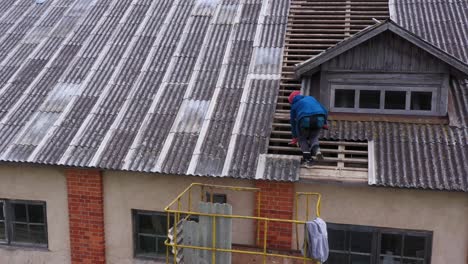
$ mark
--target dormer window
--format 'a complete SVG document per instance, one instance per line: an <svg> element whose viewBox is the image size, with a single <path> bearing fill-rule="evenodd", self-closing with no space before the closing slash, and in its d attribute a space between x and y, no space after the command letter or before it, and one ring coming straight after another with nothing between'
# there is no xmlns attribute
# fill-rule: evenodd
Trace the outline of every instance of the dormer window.
<svg viewBox="0 0 468 264"><path fill-rule="evenodd" d="M297 66L296 74L302 78L303 84L302 89L305 94L309 94L319 99L333 113L352 113L376 115L416 115L441 117L447 116L448 110L449 84L451 74L462 75L468 74L468 65L433 46L390 21L376 25L356 34L313 58Z"/></svg>
<svg viewBox="0 0 468 264"><path fill-rule="evenodd" d="M374 86L351 84L336 84L332 82L330 85L330 110L333 112L346 112L369 113L402 114L444 115L444 105L437 105L437 100L440 96L440 87L428 87L380 86L374 85Z"/></svg>

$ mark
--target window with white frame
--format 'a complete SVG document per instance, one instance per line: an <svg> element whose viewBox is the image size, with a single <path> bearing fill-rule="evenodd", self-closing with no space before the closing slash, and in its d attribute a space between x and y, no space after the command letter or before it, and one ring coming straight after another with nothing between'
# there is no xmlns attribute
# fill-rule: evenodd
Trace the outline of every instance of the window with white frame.
<svg viewBox="0 0 468 264"><path fill-rule="evenodd" d="M2 199L0 202L0 243L9 245L22 246L47 247L48 242L47 233L46 208L46 202L36 201L12 200Z"/></svg>
<svg viewBox="0 0 468 264"><path fill-rule="evenodd" d="M436 100L439 92L437 87L394 87L357 85L331 84L331 110L337 112L375 113L396 114L416 114L429 115L438 113Z"/></svg>

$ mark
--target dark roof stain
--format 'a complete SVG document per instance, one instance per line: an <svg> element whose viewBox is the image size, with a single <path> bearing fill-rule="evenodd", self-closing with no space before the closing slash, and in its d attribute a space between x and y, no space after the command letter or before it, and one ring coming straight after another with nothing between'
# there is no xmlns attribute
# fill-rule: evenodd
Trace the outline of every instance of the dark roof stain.
<svg viewBox="0 0 468 264"><path fill-rule="evenodd" d="M265 155L280 82L282 52L290 1L278 0L49 0L39 6L28 0L1 0L0 5L0 160L4 161L176 174L254 178L258 170L263 173L257 177L278 180L297 180L297 160ZM330 139L371 140L375 143L377 172L370 184L386 186L468 191L468 80L452 78L451 87L454 111L450 114L450 125L333 121L331 130L323 136ZM394 0L390 7L393 21L460 60L468 63L468 26L468 1L422 0ZM261 166L256 165L262 156Z"/></svg>
<svg viewBox="0 0 468 264"><path fill-rule="evenodd" d="M280 0L49 0L39 6L28 0L4 0L0 5L0 160L7 161L176 174L253 178L260 153L267 153L266 143L279 84L280 65L289 2ZM239 154L245 146L253 147L241 154L250 157L247 163L231 157ZM248 131L243 131L245 124L252 124ZM242 171L235 170L242 163Z"/></svg>

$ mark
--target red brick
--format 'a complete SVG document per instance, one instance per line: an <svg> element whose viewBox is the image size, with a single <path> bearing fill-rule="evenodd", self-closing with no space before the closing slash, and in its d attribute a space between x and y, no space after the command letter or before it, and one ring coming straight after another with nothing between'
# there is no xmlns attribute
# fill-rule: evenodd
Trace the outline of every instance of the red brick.
<svg viewBox="0 0 468 264"><path fill-rule="evenodd" d="M98 170L72 169L68 169L65 171L67 178L68 201L69 215L71 254L72 264L97 263L95 264L105 263L105 246L104 223L103 198L103 182L101 172Z"/></svg>
<svg viewBox="0 0 468 264"><path fill-rule="evenodd" d="M256 187L260 189L260 194L256 198L257 205L255 208L260 204L260 216L264 217L282 219L293 219L294 189L294 185L290 183L267 181L256 181L255 183ZM285 249L290 249L292 241L293 225L290 223L270 221L268 224L267 243L268 248ZM260 246L263 246L264 230L264 222L261 222L259 226L260 240ZM258 199L260 196L261 200L259 204ZM255 214L257 214L256 209Z"/></svg>

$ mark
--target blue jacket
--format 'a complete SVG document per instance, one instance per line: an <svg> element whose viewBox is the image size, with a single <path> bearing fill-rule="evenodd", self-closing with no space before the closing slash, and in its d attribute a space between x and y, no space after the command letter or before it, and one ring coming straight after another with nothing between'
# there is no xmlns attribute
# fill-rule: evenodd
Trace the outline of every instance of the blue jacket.
<svg viewBox="0 0 468 264"><path fill-rule="evenodd" d="M320 115L320 114L325 116L325 123L328 115L328 112L323 105L314 98L315 97L309 96L298 95L294 97L291 107L290 116L291 129L294 138L298 137L297 136L297 127L298 121L302 118L307 116Z"/></svg>

